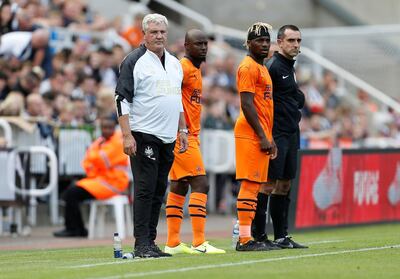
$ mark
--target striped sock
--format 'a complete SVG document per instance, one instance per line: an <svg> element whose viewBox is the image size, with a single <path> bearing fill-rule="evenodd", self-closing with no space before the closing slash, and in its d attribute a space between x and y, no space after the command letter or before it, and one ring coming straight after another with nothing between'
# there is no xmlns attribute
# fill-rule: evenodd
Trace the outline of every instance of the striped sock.
<svg viewBox="0 0 400 279"><path fill-rule="evenodd" d="M183 208L185 200L185 196L178 195L170 191L167 198L166 213L168 233L167 236L167 241L166 245L170 247L175 247L180 244L180 229L183 217Z"/></svg>
<svg viewBox="0 0 400 279"><path fill-rule="evenodd" d="M189 203L189 212L191 220L192 226L193 235L193 239L192 246L196 247L205 242L205 229L206 217L207 213L206 210L207 194L194 192L196 193L191 193Z"/></svg>
<svg viewBox="0 0 400 279"><path fill-rule="evenodd" d="M259 191L260 185L259 183L252 182L244 179L241 183L241 187L238 195L237 202L237 207L239 223L239 241L243 244L248 242L251 238L251 224L255 214L257 205L257 195Z"/></svg>

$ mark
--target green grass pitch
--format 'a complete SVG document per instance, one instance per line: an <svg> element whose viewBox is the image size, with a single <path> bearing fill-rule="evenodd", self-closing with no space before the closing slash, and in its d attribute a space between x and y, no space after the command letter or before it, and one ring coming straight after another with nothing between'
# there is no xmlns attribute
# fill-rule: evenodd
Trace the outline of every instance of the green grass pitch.
<svg viewBox="0 0 400 279"><path fill-rule="evenodd" d="M92 248L27 250L23 251L0 251L0 278L23 278L27 279L42 278L95 278L99 279L130 278L199 278L203 279L218 278L268 278L294 278L303 279L322 278L326 279L357 278L364 278L396 279L400 278L400 224L387 224L380 225L321 230L294 234L295 240L310 245L310 249L284 250L265 252L236 252L231 249L229 239L214 239L212 243L227 250L227 254L221 255L177 255L171 258L121 260L113 259L111 240L109 246ZM131 243L124 243L124 252L131 251Z"/></svg>

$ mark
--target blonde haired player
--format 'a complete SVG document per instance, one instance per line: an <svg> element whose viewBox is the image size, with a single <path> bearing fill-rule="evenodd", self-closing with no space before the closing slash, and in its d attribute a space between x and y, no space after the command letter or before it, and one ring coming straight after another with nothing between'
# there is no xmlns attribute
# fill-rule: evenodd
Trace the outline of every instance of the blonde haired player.
<svg viewBox="0 0 400 279"><path fill-rule="evenodd" d="M270 25L260 22L256 22L248 29L246 45L248 50L247 56L243 59L238 68L237 73L237 89L240 95L240 114L238 118L234 129L236 152L236 178L241 181L241 186L237 200L237 212L239 223L239 240L236 246L236 251L263 251L276 249L276 247L265 243L252 240L251 235L251 224L255 214L257 206L257 196L262 183L267 182L267 177L269 160L276 158L277 150L272 137L273 113L272 82L267 69L263 64L263 60L267 57L270 46L270 35L269 33Z"/></svg>

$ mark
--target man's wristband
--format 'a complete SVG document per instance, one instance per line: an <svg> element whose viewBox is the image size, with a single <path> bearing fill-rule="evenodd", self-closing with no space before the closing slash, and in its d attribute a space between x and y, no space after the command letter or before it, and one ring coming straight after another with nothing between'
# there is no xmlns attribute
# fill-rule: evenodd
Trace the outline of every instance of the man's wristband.
<svg viewBox="0 0 400 279"><path fill-rule="evenodd" d="M178 133L183 133L188 134L188 129L186 128L182 128L178 130L180 132Z"/></svg>

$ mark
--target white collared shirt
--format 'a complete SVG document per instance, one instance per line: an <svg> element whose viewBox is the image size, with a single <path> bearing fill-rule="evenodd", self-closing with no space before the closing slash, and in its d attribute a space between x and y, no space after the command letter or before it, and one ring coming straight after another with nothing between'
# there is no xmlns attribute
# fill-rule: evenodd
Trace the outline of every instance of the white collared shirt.
<svg viewBox="0 0 400 279"><path fill-rule="evenodd" d="M160 139L165 143L170 143L176 140L180 113L183 112L181 88L183 73L179 60L170 54L165 49L165 69L160 59L156 54L141 46L127 56L121 64L120 69L120 77L117 84L116 94L122 96L129 105L129 121L131 130L145 133L153 135Z"/></svg>

